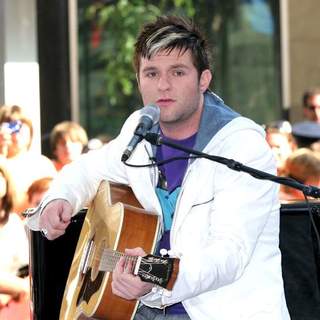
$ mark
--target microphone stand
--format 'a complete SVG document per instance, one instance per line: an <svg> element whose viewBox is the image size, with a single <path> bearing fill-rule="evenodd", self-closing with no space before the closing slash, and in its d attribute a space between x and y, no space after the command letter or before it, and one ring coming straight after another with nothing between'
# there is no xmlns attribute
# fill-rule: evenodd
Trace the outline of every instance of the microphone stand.
<svg viewBox="0 0 320 320"><path fill-rule="evenodd" d="M314 198L320 198L320 189L314 186L309 185L305 185L293 179L284 177L280 177L246 166L241 163L234 160L219 156L216 156L208 154L189 148L180 145L172 142L162 137L159 134L148 132L141 137L149 142L154 145L165 145L173 148L178 149L190 154L193 154L202 158L205 158L225 165L231 169L237 171L241 172L245 172L258 179L272 181L276 183L285 185L302 191L306 199L308 207L308 211L310 219L314 232L317 244L317 250L316 254L319 260L320 258L320 237L318 229L313 217L313 213L319 214L318 209L311 208L310 204L306 196L310 196Z"/></svg>
<svg viewBox="0 0 320 320"><path fill-rule="evenodd" d="M164 145L177 149L181 150L187 153L196 155L202 158L205 158L225 165L231 169L237 171L241 172L245 172L258 179L272 181L276 183L285 185L302 191L305 196L310 196L314 198L320 198L320 189L314 186L309 185L305 185L293 179L284 177L280 177L258 170L248 166L246 166L241 163L234 160L219 156L212 155L179 145L168 140L155 133L148 132L142 136L146 140L152 144L157 146Z"/></svg>

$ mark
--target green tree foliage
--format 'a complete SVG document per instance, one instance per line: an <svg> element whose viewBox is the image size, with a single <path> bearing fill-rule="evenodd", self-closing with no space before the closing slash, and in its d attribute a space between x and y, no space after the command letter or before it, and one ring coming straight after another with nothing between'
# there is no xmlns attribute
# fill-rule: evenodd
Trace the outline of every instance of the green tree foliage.
<svg viewBox="0 0 320 320"><path fill-rule="evenodd" d="M81 46L80 55L82 73L87 74L87 78L82 80L82 100L85 105L81 107L84 111L83 118L87 119L88 131L98 133L104 125L107 117L108 125L108 130L115 131L127 116L131 112L141 104L136 82L136 78L132 64L134 45L136 37L142 25L147 22L164 13L178 13L192 17L195 11L192 0L176 0L172 1L166 0L159 1L127 0L119 0L117 1L84 1L80 6L80 42Z"/></svg>
<svg viewBox="0 0 320 320"><path fill-rule="evenodd" d="M101 133L116 134L127 116L135 109L142 106L132 62L135 39L142 25L161 14L177 14L194 18L205 33L209 42L209 47L216 51L211 51L213 76L211 88L223 97L226 103L244 115L261 123L279 118L279 76L277 72L278 63L277 32L264 33L253 27L261 24L270 10L270 21L277 16L277 5L275 0L257 1L231 0L130 0L78 0L79 8L79 24L81 105L82 121L91 136Z"/></svg>

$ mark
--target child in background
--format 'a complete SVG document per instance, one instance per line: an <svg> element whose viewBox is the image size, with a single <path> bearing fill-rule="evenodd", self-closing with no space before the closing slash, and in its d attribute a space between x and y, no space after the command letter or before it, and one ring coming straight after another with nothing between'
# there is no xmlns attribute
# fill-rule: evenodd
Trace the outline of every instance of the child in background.
<svg viewBox="0 0 320 320"><path fill-rule="evenodd" d="M54 165L57 171L60 171L63 167L65 165L75 160L82 154L84 149L88 142L88 138L86 132L78 123L70 121L63 121L65 122L58 123L52 130L50 134L50 145L51 149L54 159L52 159Z"/></svg>

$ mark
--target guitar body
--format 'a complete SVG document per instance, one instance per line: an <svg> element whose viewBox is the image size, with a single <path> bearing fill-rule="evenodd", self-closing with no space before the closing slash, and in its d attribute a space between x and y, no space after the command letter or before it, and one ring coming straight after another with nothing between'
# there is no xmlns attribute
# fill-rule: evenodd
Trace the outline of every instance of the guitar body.
<svg viewBox="0 0 320 320"><path fill-rule="evenodd" d="M60 311L60 320L70 320L90 318L114 320L124 320L133 318L137 307L138 301L129 301L112 294L111 286L112 276L111 271L101 269L102 254L107 249L124 252L126 248L142 247L145 252L153 252L156 242L159 226L159 217L147 212L142 208L129 187L121 185L112 185L103 180L86 215L77 245L66 285Z"/></svg>

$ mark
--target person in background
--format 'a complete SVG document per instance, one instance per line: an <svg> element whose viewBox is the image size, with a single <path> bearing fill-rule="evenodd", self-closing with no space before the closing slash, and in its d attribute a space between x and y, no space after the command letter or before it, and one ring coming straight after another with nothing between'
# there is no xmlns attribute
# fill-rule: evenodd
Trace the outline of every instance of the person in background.
<svg viewBox="0 0 320 320"><path fill-rule="evenodd" d="M287 177L292 178L303 184L308 185L312 185L320 188L320 154L307 148L299 148L292 153L286 160L284 168L283 175ZM280 200L304 200L305 198L302 191L283 185L280 190Z"/></svg>
<svg viewBox="0 0 320 320"><path fill-rule="evenodd" d="M268 123L265 127L266 133L266 139L272 150L275 156L277 164L277 173L279 176L282 175L285 162L288 156L296 149L297 149L297 145L295 140L291 132L292 131L291 124L287 121L279 120L281 121L276 121Z"/></svg>
<svg viewBox="0 0 320 320"><path fill-rule="evenodd" d="M320 88L312 88L312 89L305 91L302 98L303 112L305 120L294 123L292 127L292 133L296 141L299 148L308 148L312 149L313 147L318 148L319 143L320 139Z"/></svg>
<svg viewBox="0 0 320 320"><path fill-rule="evenodd" d="M28 199L28 206L29 208L33 208L37 207L40 203L46 191L48 190L53 179L52 177L45 177L34 181L30 186L27 191Z"/></svg>
<svg viewBox="0 0 320 320"><path fill-rule="evenodd" d="M95 196L101 181L106 180L129 185L144 209L158 214L161 222L161 230L155 253L165 253L180 260L178 276L171 291L140 280L139 276L133 274L122 257L112 273L112 293L126 300L138 299L141 303L134 320L157 319L228 320L233 319L270 320L289 320L289 316L285 299L281 267L281 254L279 248L279 207L278 186L272 182L255 179L248 174L234 171L223 165L203 158L190 159L188 153L161 144L155 147L145 140L138 144L127 161L124 153L141 119L141 110L133 113L125 122L118 137L97 150L85 154L62 170L54 181L40 206L28 220L29 227L43 232L50 241L62 235L71 221L71 217ZM249 166L274 174L276 166L272 152L265 139L265 130L251 120L244 118L224 104L222 99L208 89L212 78L207 43L197 26L190 20L175 16L161 16L143 27L135 44L134 63L139 89L144 106L148 106L157 114L156 110L160 110L159 121L155 115L151 131L172 142L210 154L234 159ZM133 256L145 256L144 249L128 247L124 253ZM149 104L155 104L159 107L152 108ZM167 160L179 157L175 162ZM140 168L143 163L147 168Z"/></svg>
<svg viewBox="0 0 320 320"><path fill-rule="evenodd" d="M6 122L0 124L0 157L8 158L9 147L12 143L12 139L11 135L14 129L11 126L10 128L10 124Z"/></svg>
<svg viewBox="0 0 320 320"><path fill-rule="evenodd" d="M303 105L303 109L304 117L309 121L313 121L319 123L320 123L320 88L313 88L304 92L302 99Z"/></svg>
<svg viewBox="0 0 320 320"><path fill-rule="evenodd" d="M297 144L298 148L307 148L311 149L316 148L318 144L319 146L320 136L320 123L312 121L301 121L303 122L298 122L292 125L292 134Z"/></svg>
<svg viewBox="0 0 320 320"><path fill-rule="evenodd" d="M8 160L8 169L11 175L16 193L16 198L14 206L14 211L20 213L26 209L28 205L27 190L32 182L42 177L55 176L56 171L50 159L31 149L33 138L33 127L32 122L24 113L21 107L15 105L11 106L4 105L0 107L0 126L6 129L8 134L10 134L10 141L8 144L7 152L6 156Z"/></svg>
<svg viewBox="0 0 320 320"><path fill-rule="evenodd" d="M12 211L14 200L14 192L9 173L3 159L0 162L0 250L0 319L14 319L25 320L30 319L29 312L29 306L30 286L28 277L23 278L19 276L20 271L29 264L29 251L27 234L20 216Z"/></svg>
<svg viewBox="0 0 320 320"><path fill-rule="evenodd" d="M1 128L10 134L10 143L8 143L8 147L7 158L13 158L20 154L20 153L30 149L32 143L33 133L33 128L31 120L24 115L22 108L16 105L10 106L4 105L0 107L0 122Z"/></svg>
<svg viewBox="0 0 320 320"><path fill-rule="evenodd" d="M66 164L68 164L76 159L82 154L84 149L88 142L87 134L84 128L77 123L72 121L65 121L55 125L50 134L50 145L51 149L54 159L52 159L54 165L57 171L61 170Z"/></svg>

